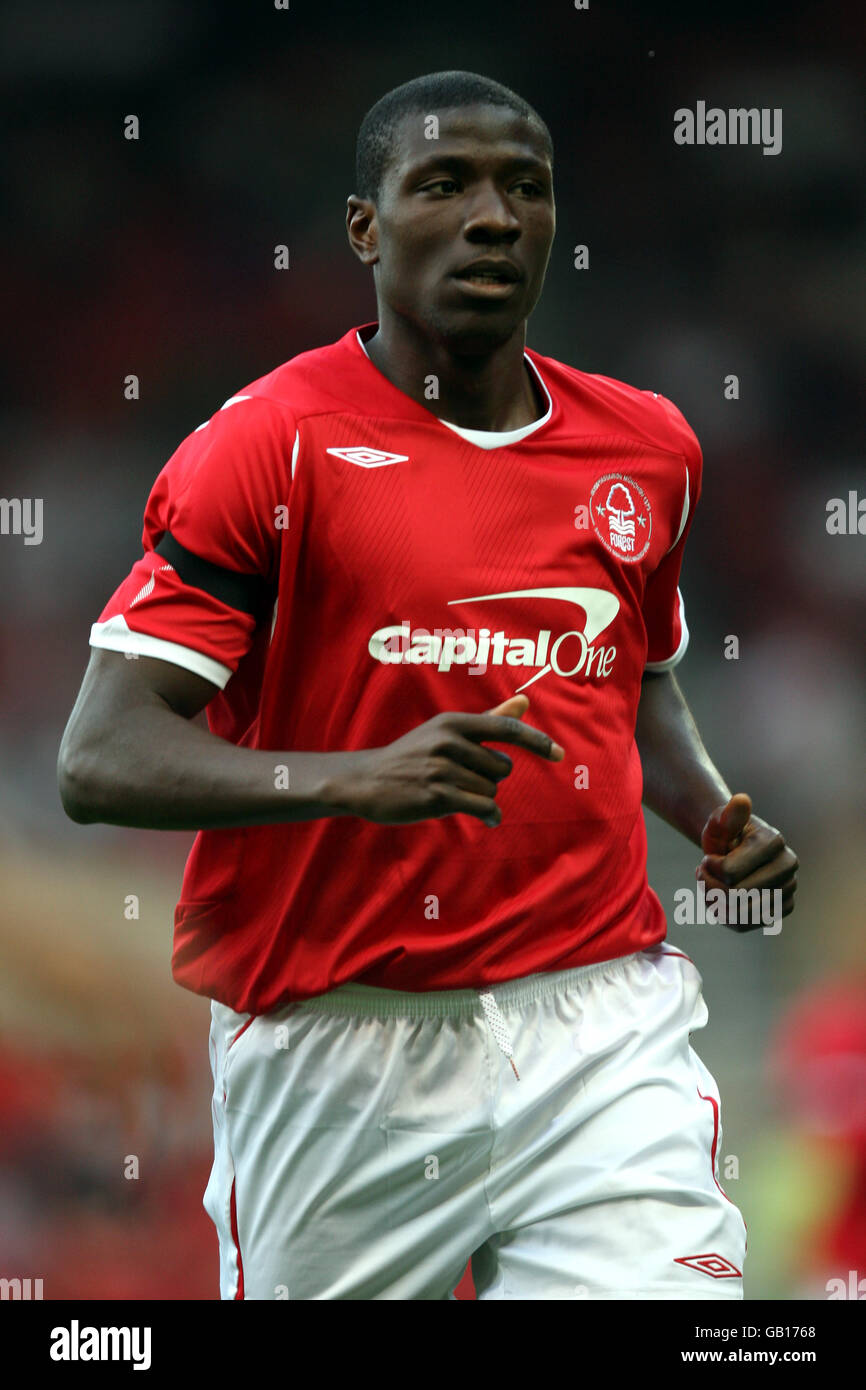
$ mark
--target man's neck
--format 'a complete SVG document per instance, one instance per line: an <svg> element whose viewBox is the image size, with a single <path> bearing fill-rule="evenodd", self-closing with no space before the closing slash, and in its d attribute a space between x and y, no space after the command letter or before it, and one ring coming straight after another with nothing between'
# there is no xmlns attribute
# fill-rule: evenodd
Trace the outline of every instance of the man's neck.
<svg viewBox="0 0 866 1390"><path fill-rule="evenodd" d="M487 431L512 431L532 423L544 415L548 405L543 402L524 359L525 329L523 324L508 341L482 356L456 356L442 342L417 334L402 320L385 323L380 321L377 333L363 344L370 360L396 387L439 418L465 428ZM431 393L431 378L435 378L436 394Z"/></svg>

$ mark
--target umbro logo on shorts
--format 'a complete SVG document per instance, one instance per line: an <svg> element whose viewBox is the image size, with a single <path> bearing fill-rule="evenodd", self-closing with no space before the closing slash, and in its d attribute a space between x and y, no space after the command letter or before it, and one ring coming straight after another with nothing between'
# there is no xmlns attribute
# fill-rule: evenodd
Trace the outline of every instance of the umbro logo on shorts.
<svg viewBox="0 0 866 1390"><path fill-rule="evenodd" d="M371 468L409 460L409 456L392 453L367 447L360 446L339 448L335 447L327 448L326 452L362 467Z"/></svg>
<svg viewBox="0 0 866 1390"><path fill-rule="evenodd" d="M715 1279L726 1278L742 1277L741 1271L733 1264L725 1258L715 1253L709 1253L687 1257L676 1258L674 1262L682 1264L699 1272L706 1274Z"/></svg>

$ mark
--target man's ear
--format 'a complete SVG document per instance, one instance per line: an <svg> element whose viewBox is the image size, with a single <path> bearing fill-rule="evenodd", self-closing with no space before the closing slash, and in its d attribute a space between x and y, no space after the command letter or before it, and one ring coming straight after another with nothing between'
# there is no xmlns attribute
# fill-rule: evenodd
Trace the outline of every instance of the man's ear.
<svg viewBox="0 0 866 1390"><path fill-rule="evenodd" d="M378 244L378 234L375 205L372 201L360 198L351 194L347 201L347 215L346 222L348 238L354 252L364 265L374 265L379 261Z"/></svg>

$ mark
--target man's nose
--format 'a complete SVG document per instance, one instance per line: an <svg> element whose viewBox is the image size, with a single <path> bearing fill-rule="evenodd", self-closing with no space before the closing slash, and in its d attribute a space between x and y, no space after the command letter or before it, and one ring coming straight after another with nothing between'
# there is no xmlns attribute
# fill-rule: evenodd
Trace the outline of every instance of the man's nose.
<svg viewBox="0 0 866 1390"><path fill-rule="evenodd" d="M509 206L507 198L492 185L485 185L478 188L471 198L464 225L464 231L467 236L481 232L488 235L493 234L506 239L514 239L520 234L520 223Z"/></svg>

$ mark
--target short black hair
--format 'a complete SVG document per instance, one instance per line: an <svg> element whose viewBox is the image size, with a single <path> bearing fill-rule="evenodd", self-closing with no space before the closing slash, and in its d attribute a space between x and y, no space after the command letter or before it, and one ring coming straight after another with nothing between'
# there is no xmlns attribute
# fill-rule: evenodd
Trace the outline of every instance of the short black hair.
<svg viewBox="0 0 866 1390"><path fill-rule="evenodd" d="M475 73L453 70L434 73L413 79L389 91L370 108L362 120L357 137L355 171L357 196L373 201L378 198L384 173L393 150L395 128L406 114L420 112L429 113L438 109L483 104L505 107L534 124L542 136L549 159L553 163L553 143L548 127L532 106L512 90L500 83Z"/></svg>

